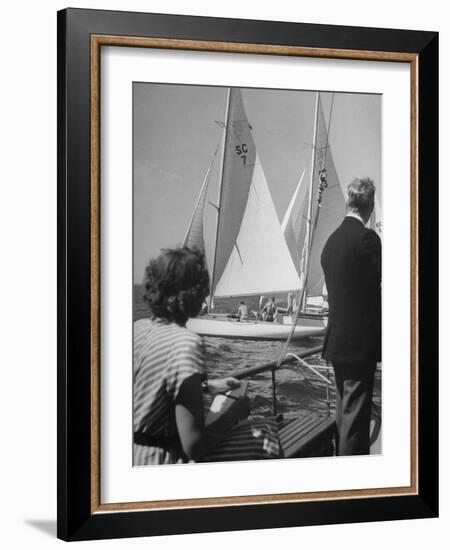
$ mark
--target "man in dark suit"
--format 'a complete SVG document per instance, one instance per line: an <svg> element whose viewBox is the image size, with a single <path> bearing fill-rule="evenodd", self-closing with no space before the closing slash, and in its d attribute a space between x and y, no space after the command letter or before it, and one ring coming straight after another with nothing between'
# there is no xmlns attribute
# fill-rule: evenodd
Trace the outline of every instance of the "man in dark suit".
<svg viewBox="0 0 450 550"><path fill-rule="evenodd" d="M376 363L381 360L381 240L374 231L365 227L373 210L375 189L373 182L368 178L353 180L348 187L347 214L342 223L329 238L322 252L321 260L328 294L329 317L322 356L333 364L336 382L336 420L338 436L337 455L356 455L369 454L369 446L371 406Z"/></svg>

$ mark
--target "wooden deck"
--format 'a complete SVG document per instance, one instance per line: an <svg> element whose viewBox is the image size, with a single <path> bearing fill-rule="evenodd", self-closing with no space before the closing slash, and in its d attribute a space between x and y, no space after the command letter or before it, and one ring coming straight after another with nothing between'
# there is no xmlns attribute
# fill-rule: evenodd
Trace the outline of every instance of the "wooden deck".
<svg viewBox="0 0 450 550"><path fill-rule="evenodd" d="M333 443L335 428L335 421L334 416L323 415L315 413L305 413L295 419L286 421L280 426L279 435L281 444L285 458L324 456L332 456L334 452L334 447Z"/></svg>

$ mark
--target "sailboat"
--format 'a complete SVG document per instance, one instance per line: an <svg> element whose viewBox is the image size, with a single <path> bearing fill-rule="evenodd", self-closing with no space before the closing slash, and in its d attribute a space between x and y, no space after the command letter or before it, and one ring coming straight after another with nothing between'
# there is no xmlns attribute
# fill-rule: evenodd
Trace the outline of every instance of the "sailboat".
<svg viewBox="0 0 450 550"><path fill-rule="evenodd" d="M300 289L300 278L281 228L270 191L261 165L245 110L240 89L232 88L228 91L225 121L222 137L206 173L184 240L186 246L197 248L204 251L211 281L210 312L215 298L235 297L287 292ZM291 324L260 321L256 319L240 321L213 314L188 320L188 328L202 335L238 338L285 340L291 330ZM313 320L296 326L292 337L296 339L324 334L325 323ZM218 192L215 187L212 175L220 150L221 154L218 178ZM211 217L215 218L215 230L211 243L211 232L205 230Z"/></svg>

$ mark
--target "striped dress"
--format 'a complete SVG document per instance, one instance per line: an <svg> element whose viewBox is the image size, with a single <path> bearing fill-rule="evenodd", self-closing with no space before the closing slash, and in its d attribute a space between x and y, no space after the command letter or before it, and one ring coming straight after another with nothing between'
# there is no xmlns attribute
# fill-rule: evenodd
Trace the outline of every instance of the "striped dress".
<svg viewBox="0 0 450 550"><path fill-rule="evenodd" d="M133 420L134 432L139 432L154 437L177 438L174 404L183 381L195 373L205 376L203 343L200 336L181 326L161 319L142 319L134 323L134 341ZM234 428L216 447L210 454L201 460L212 461L272 458L279 456L279 444L275 422L265 419L245 421ZM153 447L134 443L133 466L153 464L169 464L183 462L183 455L176 445L170 448Z"/></svg>

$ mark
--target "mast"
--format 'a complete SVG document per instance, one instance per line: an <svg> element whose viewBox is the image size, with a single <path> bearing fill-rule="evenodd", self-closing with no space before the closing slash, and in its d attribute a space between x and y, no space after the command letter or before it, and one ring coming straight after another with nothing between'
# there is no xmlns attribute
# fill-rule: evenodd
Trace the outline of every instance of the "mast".
<svg viewBox="0 0 450 550"><path fill-rule="evenodd" d="M225 130L223 142L222 155L222 161L220 166L219 183L219 198L217 212L216 237L215 242L213 259L210 291L209 304L209 309L213 309L214 276L217 253L217 246L219 230L220 217L221 211L222 193L223 175L225 160L225 156L226 140L229 129L229 119L230 96L231 88L228 88L225 115Z"/></svg>
<svg viewBox="0 0 450 550"><path fill-rule="evenodd" d="M299 308L304 312L306 305L306 284L309 260L312 231L312 216L313 194L313 189L316 158L316 149L317 129L319 105L319 92L316 92L315 118L314 121L313 144L312 148L311 169L311 174L309 188L309 198L307 220L307 229L305 241L306 245L304 268L303 272L304 274L303 278L302 301Z"/></svg>

